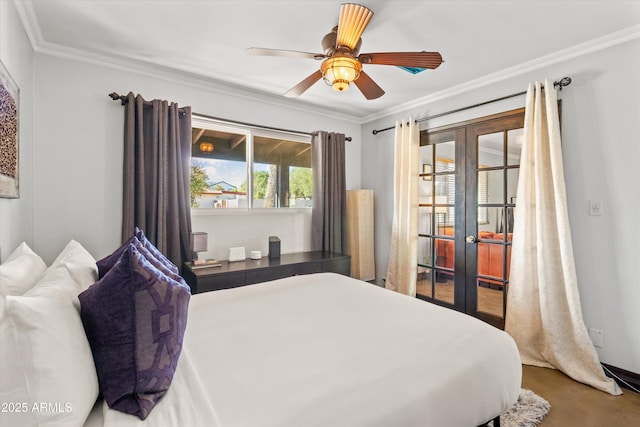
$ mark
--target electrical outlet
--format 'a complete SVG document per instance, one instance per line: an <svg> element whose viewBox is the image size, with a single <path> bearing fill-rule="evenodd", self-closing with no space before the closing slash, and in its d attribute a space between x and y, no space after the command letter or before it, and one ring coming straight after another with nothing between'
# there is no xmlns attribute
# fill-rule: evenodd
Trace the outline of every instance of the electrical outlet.
<svg viewBox="0 0 640 427"><path fill-rule="evenodd" d="M592 216L601 216L603 215L603 211L602 200L590 200L589 203L589 215Z"/></svg>
<svg viewBox="0 0 640 427"><path fill-rule="evenodd" d="M603 332L604 331L591 328L589 328L589 334L593 344L595 347L602 348L603 346Z"/></svg>

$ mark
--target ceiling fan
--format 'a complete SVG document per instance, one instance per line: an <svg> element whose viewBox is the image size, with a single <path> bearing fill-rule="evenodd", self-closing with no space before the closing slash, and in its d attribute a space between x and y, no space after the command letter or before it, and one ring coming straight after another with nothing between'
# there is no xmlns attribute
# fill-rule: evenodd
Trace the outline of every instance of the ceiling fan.
<svg viewBox="0 0 640 427"><path fill-rule="evenodd" d="M285 93L287 97L296 97L301 95L321 78L335 89L339 91L347 90L352 81L368 100L379 98L385 93L362 68L363 64L389 65L415 69L436 69L443 61L439 52L407 52L359 53L362 42L361 36L373 15L372 11L366 7L358 4L347 3L341 5L339 23L330 33L326 34L322 40L322 46L324 53L314 53L288 50L259 48L254 47L246 49L247 53L254 55L306 58L310 58L323 61L319 70L309 76Z"/></svg>

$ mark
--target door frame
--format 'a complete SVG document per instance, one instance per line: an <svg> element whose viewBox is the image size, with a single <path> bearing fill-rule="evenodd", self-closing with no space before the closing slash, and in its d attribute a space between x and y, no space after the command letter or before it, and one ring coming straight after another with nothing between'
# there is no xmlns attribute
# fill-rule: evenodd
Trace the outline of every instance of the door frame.
<svg viewBox="0 0 640 427"><path fill-rule="evenodd" d="M471 235L478 237L477 210L477 188L476 175L478 159L475 135L499 132L523 127L525 107L511 110L478 118L420 131L420 146L435 144L446 135L455 135L456 189L464 195L464 201L460 203L460 198L456 197L454 229L454 301L453 305L435 298L421 295L419 298L469 314L502 329L504 328L508 283L505 276L505 287L503 291L503 318L477 311L477 276L478 272L477 259L478 244L465 242L466 236ZM504 167L509 164L505 160ZM507 155L506 151L502 154Z"/></svg>

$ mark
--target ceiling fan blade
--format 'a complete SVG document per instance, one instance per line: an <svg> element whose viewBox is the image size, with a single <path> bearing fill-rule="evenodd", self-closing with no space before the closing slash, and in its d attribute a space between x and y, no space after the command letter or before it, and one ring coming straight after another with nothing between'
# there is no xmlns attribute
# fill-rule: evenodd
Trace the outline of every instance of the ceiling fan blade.
<svg viewBox="0 0 640 427"><path fill-rule="evenodd" d="M438 67L443 61L440 53L436 52L388 52L384 53L370 53L362 54L357 58L364 64L374 64L399 66L434 69Z"/></svg>
<svg viewBox="0 0 640 427"><path fill-rule="evenodd" d="M322 78L322 74L321 70L318 70L312 74L299 83L295 86L286 92L284 95L288 97L296 97L301 95L315 83Z"/></svg>
<svg viewBox="0 0 640 427"><path fill-rule="evenodd" d="M323 59L327 57L323 54L297 51L290 50L276 49L260 48L253 47L245 49L247 54L254 55L268 56L287 57L307 58L314 59Z"/></svg>
<svg viewBox="0 0 640 427"><path fill-rule="evenodd" d="M368 100L376 99L380 97L385 94L384 90L380 88L370 76L363 71L361 71L359 77L353 82Z"/></svg>
<svg viewBox="0 0 640 427"><path fill-rule="evenodd" d="M348 47L350 50L354 50L361 36L374 13L369 9L361 5L349 3L346 3L341 5L337 36L337 47L342 46Z"/></svg>

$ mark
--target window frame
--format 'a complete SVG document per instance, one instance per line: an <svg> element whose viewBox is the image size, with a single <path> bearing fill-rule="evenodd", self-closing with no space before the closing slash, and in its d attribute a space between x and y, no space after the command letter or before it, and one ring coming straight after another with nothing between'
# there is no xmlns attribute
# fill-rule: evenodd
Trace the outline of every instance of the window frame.
<svg viewBox="0 0 640 427"><path fill-rule="evenodd" d="M254 207L254 190L253 186L254 176L254 137L261 137L278 139L311 144L312 135L306 134L273 130L227 122L199 115L193 113L191 128L205 129L246 135L246 150L245 154L247 191L246 189L247 206L238 208L190 207L191 214L196 216L229 214L238 215L256 213L278 214L299 212L311 214L311 207L275 207L271 208L259 207ZM189 156L191 158L202 159L202 157ZM313 163L310 167L313 171Z"/></svg>

